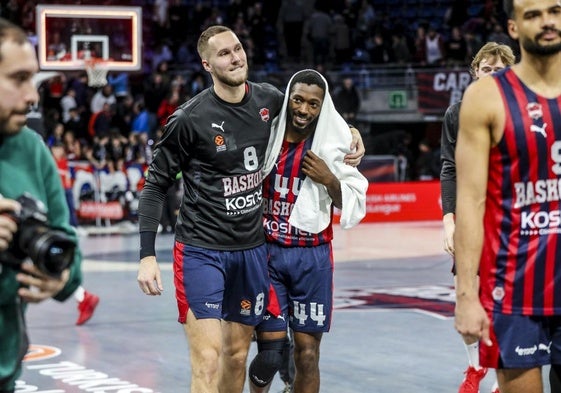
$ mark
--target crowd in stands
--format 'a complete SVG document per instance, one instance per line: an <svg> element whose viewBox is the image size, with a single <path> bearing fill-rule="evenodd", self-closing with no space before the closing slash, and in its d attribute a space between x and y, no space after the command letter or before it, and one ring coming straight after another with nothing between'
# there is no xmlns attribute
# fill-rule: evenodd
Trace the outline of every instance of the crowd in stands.
<svg viewBox="0 0 561 393"><path fill-rule="evenodd" d="M131 166L144 166L150 161L153 144L157 142L167 118L182 103L208 86L209 78L201 68L196 49L197 38L202 30L213 24L223 24L231 27L243 42L248 55L251 70L287 70L313 67L319 70L341 70L341 78L329 86L353 84L344 77L344 71L360 66L413 64L419 66L467 66L472 56L486 40L510 42L502 27L504 22L499 16L500 1L478 0L369 0L243 0L197 1L184 0L78 1L60 0L57 4L108 5L141 6L143 11L143 70L137 73L109 72L106 86L95 88L88 86L88 77L85 71L64 72L40 85L41 103L30 115L30 122L37 131L43 134L48 145L64 147L65 158L70 162L87 162L95 170L110 174L122 172ZM1 0L0 15L17 23L29 32L30 38L35 35L35 10L38 0ZM344 98L339 101L353 107L342 109L351 122L359 105ZM341 87L343 97L350 92ZM277 87L284 89L284 80Z"/></svg>

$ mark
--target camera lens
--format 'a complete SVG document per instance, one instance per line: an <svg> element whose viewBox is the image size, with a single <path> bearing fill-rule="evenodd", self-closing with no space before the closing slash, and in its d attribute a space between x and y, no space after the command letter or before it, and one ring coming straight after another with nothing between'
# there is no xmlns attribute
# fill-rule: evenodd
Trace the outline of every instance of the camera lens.
<svg viewBox="0 0 561 393"><path fill-rule="evenodd" d="M24 237L29 240L26 244L25 248L29 256L36 266L43 272L54 277L58 277L73 261L74 253L76 245L64 232L49 229L44 227L36 226L32 234Z"/></svg>

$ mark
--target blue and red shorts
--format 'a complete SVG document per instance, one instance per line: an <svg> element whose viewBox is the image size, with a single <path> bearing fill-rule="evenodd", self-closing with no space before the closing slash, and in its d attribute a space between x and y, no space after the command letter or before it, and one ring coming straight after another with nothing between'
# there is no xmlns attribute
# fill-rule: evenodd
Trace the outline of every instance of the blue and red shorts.
<svg viewBox="0 0 561 393"><path fill-rule="evenodd" d="M333 274L334 268L331 244L327 243L312 247L285 247L269 242L269 273L274 291L278 300L280 314L276 318L270 315L266 316L263 322L257 327L257 331L281 331L286 330L287 322L294 331L312 333L329 331L332 317L333 297Z"/></svg>
<svg viewBox="0 0 561 393"><path fill-rule="evenodd" d="M480 362L483 367L500 369L521 368L526 369L538 367L549 364L561 364L561 316L538 316L508 315L496 313L488 313L491 321L490 334L493 345L489 347L483 344L480 345Z"/></svg>
<svg viewBox="0 0 561 393"><path fill-rule="evenodd" d="M220 251L191 246L176 242L174 249L174 279L179 316L178 321L185 324L188 310L191 309L197 319L221 319L253 326L259 324L262 320L268 303L270 282L267 267L267 248L265 244L251 249L235 251Z"/></svg>

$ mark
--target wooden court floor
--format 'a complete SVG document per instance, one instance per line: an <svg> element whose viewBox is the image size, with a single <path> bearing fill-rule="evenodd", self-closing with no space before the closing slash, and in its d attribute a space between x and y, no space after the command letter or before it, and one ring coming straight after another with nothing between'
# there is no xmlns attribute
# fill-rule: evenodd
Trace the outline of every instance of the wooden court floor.
<svg viewBox="0 0 561 393"><path fill-rule="evenodd" d="M467 362L460 336L453 329L453 296L450 258L442 251L442 232L440 222L413 222L393 224L362 224L346 232L336 227L334 245L335 261L335 310L331 332L325 334L322 342L320 363L323 393L456 393ZM138 255L138 238L134 235L105 235L80 238L84 254L84 287L102 297L93 319L80 328L74 325L77 314L75 301L71 299L64 303L52 301L30 306L27 319L32 345L26 361L18 392L61 393L65 392L174 393L189 391L188 345L181 326L177 323L171 267L171 250L173 239L171 235L158 235L157 251L163 272L164 294L159 297L148 297L141 293L136 282ZM487 376L481 386L481 393L490 392L494 376ZM276 376L271 392L281 392L282 384ZM250 358L257 350L252 344Z"/></svg>

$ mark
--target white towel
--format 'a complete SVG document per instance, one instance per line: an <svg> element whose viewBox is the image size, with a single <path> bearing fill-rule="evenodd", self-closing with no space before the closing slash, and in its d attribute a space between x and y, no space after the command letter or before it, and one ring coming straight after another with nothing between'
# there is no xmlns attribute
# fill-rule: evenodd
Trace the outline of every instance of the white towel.
<svg viewBox="0 0 561 393"><path fill-rule="evenodd" d="M343 162L344 156L349 153L352 138L348 125L336 110L328 90L327 83L323 77L326 87L326 91L313 140L311 150L326 162L329 168L340 181L342 193L342 204L340 224L343 229L351 228L360 222L366 213L366 191L368 187L368 181L357 169ZM329 225L331 218L331 209L332 201L325 186L314 182L306 177L301 187L289 220L290 224L302 230L312 233L319 233ZM263 173L265 177L270 172L278 157L282 144L286 123L286 113L290 93L289 89L293 76L287 87L282 108L277 118L273 120L271 133Z"/></svg>

